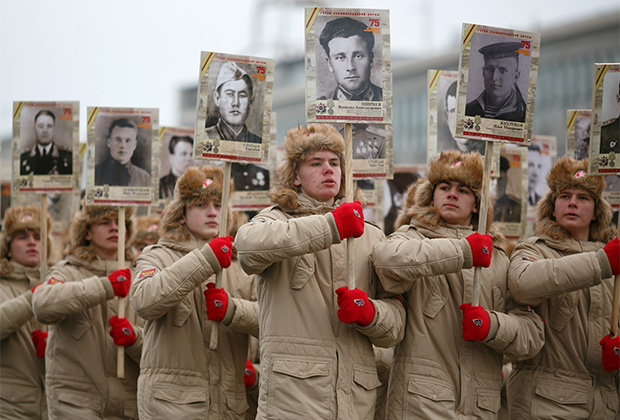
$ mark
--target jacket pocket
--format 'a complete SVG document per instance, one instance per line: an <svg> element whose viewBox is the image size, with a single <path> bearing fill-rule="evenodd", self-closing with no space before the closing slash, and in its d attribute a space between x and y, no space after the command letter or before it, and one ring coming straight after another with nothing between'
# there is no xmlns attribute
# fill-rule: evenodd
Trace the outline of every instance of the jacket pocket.
<svg viewBox="0 0 620 420"><path fill-rule="evenodd" d="M103 399L93 394L87 393L82 393L74 391L69 391L59 390L57 393L57 398L60 402L82 408L85 408L93 410L98 413L102 412L104 403Z"/></svg>
<svg viewBox="0 0 620 420"><path fill-rule="evenodd" d="M192 298L192 294L190 293L177 304L174 308L172 312L172 324L177 327L182 327L189 317L192 312L192 305L193 303Z"/></svg>
<svg viewBox="0 0 620 420"><path fill-rule="evenodd" d="M123 406L123 415L131 419L135 419L137 420L139 418L138 413L137 402L135 401L124 401Z"/></svg>
<svg viewBox="0 0 620 420"><path fill-rule="evenodd" d="M479 391L476 398L477 406L482 409L496 414L499 410L501 405L501 396L499 392L487 391L489 392L481 392Z"/></svg>
<svg viewBox="0 0 620 420"><path fill-rule="evenodd" d="M441 284L448 283L440 280L442 279L433 278L434 284L432 289L424 305L424 315L431 318L434 318L444 306L448 298L446 293L442 290Z"/></svg>
<svg viewBox="0 0 620 420"><path fill-rule="evenodd" d="M406 384L405 400L403 406L403 419L442 418L446 413L455 411L455 388L449 384L441 382L433 378L416 375L409 375Z"/></svg>
<svg viewBox="0 0 620 420"><path fill-rule="evenodd" d="M241 415L247 411L249 407L247 400L246 393L244 392L240 394L230 393L226 393L225 396L226 406L233 412L238 415Z"/></svg>
<svg viewBox="0 0 620 420"><path fill-rule="evenodd" d="M157 418L178 419L197 419L206 417L208 410L208 397L206 388L192 387L183 387L170 384L160 384L155 386L153 393L152 412L156 414Z"/></svg>
<svg viewBox="0 0 620 420"><path fill-rule="evenodd" d="M267 418L299 418L302 413L304 418L323 419L334 417L333 408L335 404L335 381L334 374L330 372L331 359L313 359L307 360L275 358L272 365L272 372L268 372L268 401L269 411L273 406L273 412L268 413Z"/></svg>
<svg viewBox="0 0 620 420"><path fill-rule="evenodd" d="M0 388L0 399L4 400L13 404L22 403L34 403L37 399L38 395L42 395L42 390L38 389L34 387L30 387L21 385L12 384L8 384L4 383Z"/></svg>
<svg viewBox="0 0 620 420"><path fill-rule="evenodd" d="M588 418L590 415L588 408L591 393L589 388L570 385L559 380L558 381L538 383L535 389L535 398L532 404L532 418L540 419L561 418L565 420L574 420Z"/></svg>
<svg viewBox="0 0 620 420"><path fill-rule="evenodd" d="M92 326L84 317L83 315L80 315L76 322L71 334L72 338L76 340L80 340L83 336Z"/></svg>
<svg viewBox="0 0 620 420"><path fill-rule="evenodd" d="M376 369L377 368L353 367L353 382L351 400L354 414L354 418L364 419L374 417L377 389L381 384Z"/></svg>
<svg viewBox="0 0 620 420"><path fill-rule="evenodd" d="M314 256L309 254L305 254L298 258L297 262L293 271L293 275L291 281L291 288L295 290L301 289L314 274Z"/></svg>
<svg viewBox="0 0 620 420"><path fill-rule="evenodd" d="M553 314L550 321L550 327L559 332L561 332L568 323L572 318L576 309L578 296L572 292L570 293L565 293L560 297L560 301L556 311Z"/></svg>

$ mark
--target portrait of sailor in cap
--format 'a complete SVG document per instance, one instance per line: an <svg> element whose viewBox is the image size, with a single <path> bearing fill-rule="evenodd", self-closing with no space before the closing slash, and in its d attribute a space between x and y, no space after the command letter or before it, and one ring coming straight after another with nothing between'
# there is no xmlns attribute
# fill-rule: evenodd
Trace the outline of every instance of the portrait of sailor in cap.
<svg viewBox="0 0 620 420"><path fill-rule="evenodd" d="M216 124L206 128L206 137L210 139L219 139L233 141L253 143L261 143L261 137L249 132L246 123L253 101L253 86L251 78L246 71L233 62L226 62L221 67L217 78L213 98L218 114L218 120Z"/></svg>
<svg viewBox="0 0 620 420"><path fill-rule="evenodd" d="M482 70L484 89L477 98L467 103L465 116L479 116L492 119L521 122L525 122L526 104L517 83L520 76L519 63L519 55L518 51L521 47L521 43L517 41L494 43L483 47L478 50L484 57L484 64Z"/></svg>

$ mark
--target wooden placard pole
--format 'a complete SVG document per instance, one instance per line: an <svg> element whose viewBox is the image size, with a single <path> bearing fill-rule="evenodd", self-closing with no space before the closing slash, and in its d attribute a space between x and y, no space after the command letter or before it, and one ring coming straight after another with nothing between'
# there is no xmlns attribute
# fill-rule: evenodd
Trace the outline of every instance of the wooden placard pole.
<svg viewBox="0 0 620 420"><path fill-rule="evenodd" d="M118 269L122 269L125 268L125 248L126 226L125 221L126 217L125 212L125 207L118 207L118 244L117 248L118 254ZM123 379L125 376L124 354L125 356L124 346L117 346L117 378ZM125 317L125 313L124 298L118 298L118 306L117 315L119 319Z"/></svg>
<svg viewBox="0 0 620 420"><path fill-rule="evenodd" d="M489 194L490 179L494 148L494 142L489 141L485 141L485 152L484 169L481 190L480 205L478 223L478 233L485 236L487 227L486 225ZM472 306L479 306L479 301L481 276L482 272L482 267L475 267L474 272L474 278L473 291Z"/></svg>
<svg viewBox="0 0 620 420"><path fill-rule="evenodd" d="M228 232L228 211L230 190L231 172L231 162L226 161L224 166L223 183L221 202L221 216L219 236L226 236ZM209 348L213 350L217 349L219 333L219 324L216 322L211 322L211 335ZM215 288L222 288L222 281L223 269L216 274L215 284Z"/></svg>
<svg viewBox="0 0 620 420"><path fill-rule="evenodd" d="M610 337L614 338L617 334L619 314L620 310L620 275L616 275L614 279L613 299L612 308L610 330ZM618 224L617 237L620 237L620 221Z"/></svg>
<svg viewBox="0 0 620 420"><path fill-rule="evenodd" d="M48 233L47 214L47 194L42 194L40 204L40 233L41 243L40 250L41 254L40 271L40 283L44 282L48 267L47 266Z"/></svg>
<svg viewBox="0 0 620 420"><path fill-rule="evenodd" d="M353 168L352 161L353 163L352 130L352 123L345 123L345 200L350 203L353 202L354 197L353 178ZM347 254L347 263L348 285L348 289L354 289L356 285L354 267L354 248L353 250L354 237L346 238Z"/></svg>

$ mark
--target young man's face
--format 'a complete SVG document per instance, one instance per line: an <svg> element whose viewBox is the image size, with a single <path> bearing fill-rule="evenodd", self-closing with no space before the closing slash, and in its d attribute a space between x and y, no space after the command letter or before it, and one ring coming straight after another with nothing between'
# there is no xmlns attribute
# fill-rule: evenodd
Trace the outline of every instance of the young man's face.
<svg viewBox="0 0 620 420"><path fill-rule="evenodd" d="M11 262L12 261L27 267L37 267L40 263L40 233L27 230L17 232L11 242L8 256Z"/></svg>
<svg viewBox="0 0 620 420"><path fill-rule="evenodd" d="M190 166L192 162L193 154L192 145L189 143L184 141L180 141L174 146L173 153L170 157L169 161L171 166L171 170L174 175L178 177L184 173L188 166Z"/></svg>
<svg viewBox="0 0 620 420"><path fill-rule="evenodd" d="M543 156L539 151L533 150L528 152L528 187L531 193L535 189L538 183L540 177L542 177L543 161Z"/></svg>
<svg viewBox="0 0 620 420"><path fill-rule="evenodd" d="M250 96L248 87L245 80L241 79L224 83L219 90L214 92L214 101L219 110L220 117L233 127L240 127L244 125L249 112L250 104Z"/></svg>
<svg viewBox="0 0 620 420"><path fill-rule="evenodd" d="M483 70L483 74L485 89L486 93L493 99L500 100L507 98L519 77L518 62L515 57L505 57L501 58L493 58L485 59L485 64Z"/></svg>
<svg viewBox="0 0 620 420"><path fill-rule="evenodd" d="M329 50L328 65L338 84L351 93L356 93L366 88L370 79L370 73L372 65L372 56L367 50L366 42L358 35L347 38L333 38L328 44Z"/></svg>
<svg viewBox="0 0 620 420"><path fill-rule="evenodd" d="M113 260L117 258L118 240L119 240L118 219L106 216L91 225L87 233L86 238L90 242L96 253L102 260Z"/></svg>
<svg viewBox="0 0 620 420"><path fill-rule="evenodd" d="M185 214L185 223L189 231L197 238L204 241L208 241L218 236L221 218L221 205L219 201L209 200L203 200L195 203L187 208Z"/></svg>
<svg viewBox="0 0 620 420"><path fill-rule="evenodd" d="M470 225L473 214L478 212L476 205L476 198L474 192L469 188L456 181L442 181L436 185L433 195L433 205L443 220L450 224L464 226Z"/></svg>
<svg viewBox="0 0 620 420"><path fill-rule="evenodd" d="M341 170L339 157L333 152L325 150L315 152L306 160L301 163L297 169L294 181L294 186L300 186L303 192L318 201L329 205L333 204L334 200L340 189L341 179Z"/></svg>
<svg viewBox="0 0 620 420"><path fill-rule="evenodd" d="M112 158L121 164L126 164L130 161L137 146L137 129L130 127L123 127L115 126L112 131L110 136L107 141L107 145L110 151Z"/></svg>
<svg viewBox="0 0 620 420"><path fill-rule="evenodd" d="M576 188L570 188L562 191L555 200L553 216L555 217L558 224L570 232L574 239L578 240L587 241L589 236L589 230L590 224L594 219L595 203L592 197L587 191Z"/></svg>
<svg viewBox="0 0 620 420"><path fill-rule="evenodd" d="M52 142L54 137L54 128L55 126L54 119L48 115L42 114L36 119L35 124L35 133L36 139L38 144L45 146Z"/></svg>

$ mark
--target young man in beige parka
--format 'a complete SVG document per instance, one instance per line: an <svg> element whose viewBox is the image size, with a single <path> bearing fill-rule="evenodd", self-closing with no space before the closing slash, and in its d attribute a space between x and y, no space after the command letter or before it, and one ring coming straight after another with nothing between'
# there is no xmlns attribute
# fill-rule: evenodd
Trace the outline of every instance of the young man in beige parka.
<svg viewBox="0 0 620 420"><path fill-rule="evenodd" d="M552 168L547 177L549 190L537 206L536 235L517 246L512 254L509 275L509 286L516 301L533 307L545 321L545 345L538 354L519 363L510 376L507 388L510 418L516 420L575 419L619 419L618 368L620 364L620 337L609 339L614 279L612 275L620 272L620 249L611 224L612 213L610 205L602 198L605 182L603 176L587 176L587 160L577 161L563 156Z"/></svg>
<svg viewBox="0 0 620 420"><path fill-rule="evenodd" d="M488 206L487 223L489 235L475 234L478 224L483 167L479 153L462 154L456 151L446 151L430 163L427 176L409 188L407 201L411 204L399 219L402 226L386 240L374 246L372 255L376 270L385 289L394 293L402 293L407 305L407 324L404 339L396 346L388 390L387 419L497 419L501 403L502 369L504 354L516 360L533 356L543 346L543 325L538 316L524 308L514 308L511 314L504 313L510 308L511 301L507 286L508 256L496 245L500 236L492 224L492 205ZM474 267L482 267L479 306L472 307Z"/></svg>
<svg viewBox="0 0 620 420"><path fill-rule="evenodd" d="M34 206L10 207L6 212L0 242L0 419L22 420L31 419L42 420L47 419L47 413L44 382L45 368L44 359L47 334L44 327L35 320L31 303L33 294L32 290L40 284L40 276L39 267L41 259L40 218L39 208Z"/></svg>
<svg viewBox="0 0 620 420"><path fill-rule="evenodd" d="M113 298L127 296L131 279L130 268L118 269L118 241L130 239L132 233L131 216L134 208L126 208L126 238L119 238L117 207L84 206L71 222L68 256L50 269L43 284L35 290L32 300L33 309L38 322L50 325L45 356L48 414L50 419L138 419L136 396L137 382L142 344L141 322L131 308L127 299L118 300ZM125 378L117 379L117 345L125 347L124 360ZM118 304L125 305L125 318L118 318ZM125 259L131 263L132 255L128 252Z"/></svg>
<svg viewBox="0 0 620 420"><path fill-rule="evenodd" d="M257 419L373 419L378 388L380 384L372 345L391 347L401 339L404 327L404 307L399 300L387 297L374 273L369 256L372 245L385 237L378 228L364 221L360 203L343 203L345 185L343 175L344 141L336 129L328 124L312 124L288 130L284 140L285 158L278 170L278 182L270 194L275 205L264 210L240 228L235 241L242 269L256 276L257 292L260 309L260 393ZM343 238L354 237L356 289L347 290L346 246Z"/></svg>
<svg viewBox="0 0 620 420"><path fill-rule="evenodd" d="M220 203L223 185L223 170L206 164L202 167L189 167L177 181L173 200L166 208L161 218L158 244L145 248L137 262L137 276L130 293L131 302L137 313L144 319L144 349L138 386L138 403L141 420L168 420L243 419L248 408L244 383L244 373L248 348L248 334L258 336L258 307L255 299L253 279L244 273L232 260L232 236L218 237L221 217L231 217L222 213ZM210 320L219 321L218 345L216 350L209 349L212 326ZM214 288L215 274L222 269L222 288Z"/></svg>

